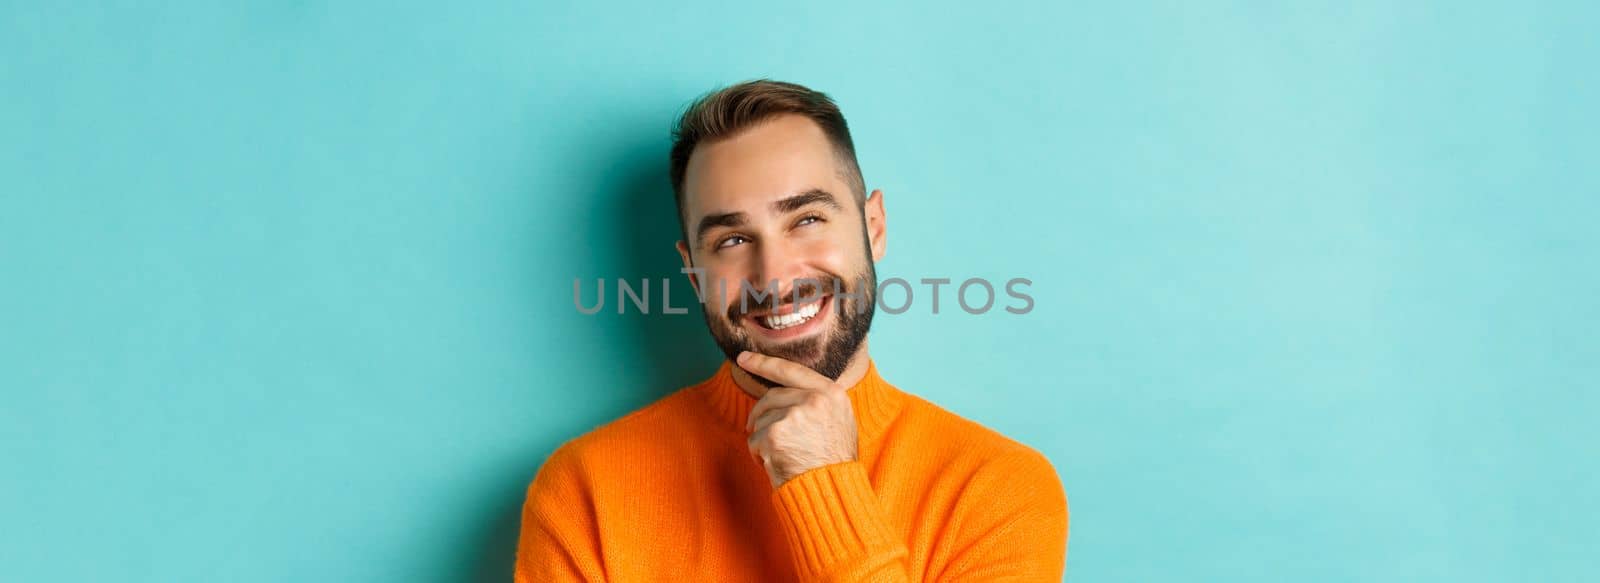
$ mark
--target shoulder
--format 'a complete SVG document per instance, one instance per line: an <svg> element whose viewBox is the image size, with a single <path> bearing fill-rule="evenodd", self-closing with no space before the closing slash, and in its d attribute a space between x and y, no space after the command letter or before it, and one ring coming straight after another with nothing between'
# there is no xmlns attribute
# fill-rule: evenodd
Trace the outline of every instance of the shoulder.
<svg viewBox="0 0 1600 583"><path fill-rule="evenodd" d="M674 447L684 445L680 439L661 439L666 435L684 437L696 424L693 399L695 386L682 388L655 401L561 443L541 464L529 488L529 497L533 498L543 492L557 492L573 488L572 483L594 475L608 475L628 469L640 460L662 459Z"/></svg>
<svg viewBox="0 0 1600 583"><path fill-rule="evenodd" d="M1037 450L992 428L954 412L923 397L909 393L903 393L905 405L902 413L905 423L917 426L921 432L940 437L932 442L936 448L953 452L964 452L966 457L986 460L1013 459L1032 464L1048 464L1048 460Z"/></svg>
<svg viewBox="0 0 1600 583"><path fill-rule="evenodd" d="M906 424L918 426L923 434L938 437L918 442L918 447L929 448L931 456L942 459L950 469L964 469L977 477L994 477L996 481L1006 480L1018 485L1030 484L1042 489L1061 491L1061 481L1055 465L1040 451L985 425L960 415L917 395L906 393L906 406L902 414Z"/></svg>
<svg viewBox="0 0 1600 583"><path fill-rule="evenodd" d="M1062 479L1054 463L1038 450L982 424L954 413L925 399L912 395L903 414L907 424L919 426L918 434L932 437L902 446L926 449L928 464L937 466L935 480L943 490L954 494L953 512L967 516L976 524L1002 525L1029 524L1032 532L1064 537L1068 521L1068 502Z"/></svg>
<svg viewBox="0 0 1600 583"><path fill-rule="evenodd" d="M909 490L925 492L910 503L916 507L929 509L918 519L930 524L949 525L944 542L953 553L933 568L940 579L990 579L997 565L1005 564L1007 573L1030 580L1059 580L1062 574L1070 520L1065 490L1056 468L1046 456L1033 447L914 395L899 420L910 430L900 440L901 455L915 457L928 450L913 478L926 485Z"/></svg>

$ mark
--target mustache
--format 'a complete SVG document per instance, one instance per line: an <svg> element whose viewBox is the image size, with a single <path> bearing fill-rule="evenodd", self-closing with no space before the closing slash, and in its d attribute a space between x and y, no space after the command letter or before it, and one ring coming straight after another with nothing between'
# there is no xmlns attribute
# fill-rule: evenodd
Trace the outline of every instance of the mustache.
<svg viewBox="0 0 1600 583"><path fill-rule="evenodd" d="M832 275L821 275L794 279L791 288L780 293L772 292L772 287L757 289L740 285L739 300L732 303L726 311L727 319L733 320L740 316L756 312L777 310L781 307L803 303L813 303L827 293L847 290L845 279ZM803 301L796 302L797 298Z"/></svg>

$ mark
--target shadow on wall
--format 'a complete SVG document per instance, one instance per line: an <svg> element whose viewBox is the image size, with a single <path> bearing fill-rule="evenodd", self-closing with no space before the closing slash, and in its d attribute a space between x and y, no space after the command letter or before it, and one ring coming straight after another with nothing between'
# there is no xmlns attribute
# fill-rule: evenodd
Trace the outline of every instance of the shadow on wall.
<svg viewBox="0 0 1600 583"><path fill-rule="evenodd" d="M630 374L641 382L618 390L646 393L627 397L626 402L646 403L708 377L723 358L705 329L703 317L686 277L679 272L681 261L673 246L680 236L677 212L668 175L667 125L658 119L650 123L639 123L629 135L633 141L618 148L589 183L597 185L587 196L594 204L586 220L596 221L595 235L618 243L602 248L601 264L610 267L596 271L636 282L647 277L651 280L650 315L639 314L630 303L627 315L616 315L614 279L608 282L606 309L593 317L612 320L596 327L614 357L636 369ZM486 521L484 538L472 541L466 556L476 557L463 577L451 581L500 582L510 581L520 529L521 507L532 471L559 445L579 434L546 437L530 455L520 456L498 471L509 477L495 495L494 512ZM659 285L663 277L672 280L672 306L687 308L687 314L660 315ZM628 413L618 409L607 418L574 424L591 427Z"/></svg>

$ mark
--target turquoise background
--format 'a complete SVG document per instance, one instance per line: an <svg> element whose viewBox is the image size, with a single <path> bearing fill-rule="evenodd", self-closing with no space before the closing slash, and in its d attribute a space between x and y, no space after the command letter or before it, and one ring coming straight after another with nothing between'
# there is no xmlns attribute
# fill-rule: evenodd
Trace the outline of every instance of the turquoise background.
<svg viewBox="0 0 1600 583"><path fill-rule="evenodd" d="M698 316L579 315L572 305L573 277L679 277L665 155L674 113L712 86L765 75L805 83L836 96L853 126L869 187L885 189L891 238L881 277L1032 278L1036 310L1025 316L918 308L876 321L872 352L890 381L1041 450L1058 466L1073 509L1068 572L1077 581L1592 581L1600 579L1599 293L1600 11L1585 3L1145 3L1067 4L631 2L627 3L77 3L4 1L0 15L0 581L508 581L524 486L557 444L710 374L717 357Z"/></svg>

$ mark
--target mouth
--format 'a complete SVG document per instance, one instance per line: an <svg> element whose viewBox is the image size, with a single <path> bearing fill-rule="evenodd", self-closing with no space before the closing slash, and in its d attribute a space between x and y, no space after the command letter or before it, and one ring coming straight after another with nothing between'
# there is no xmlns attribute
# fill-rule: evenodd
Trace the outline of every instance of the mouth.
<svg viewBox="0 0 1600 583"><path fill-rule="evenodd" d="M832 299L832 294L826 294L817 300L800 304L786 304L775 310L746 314L742 319L761 336L774 339L788 339L807 335L822 329L821 325L829 316Z"/></svg>

